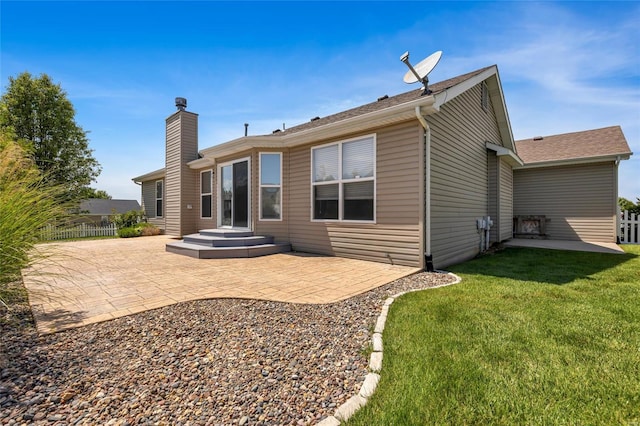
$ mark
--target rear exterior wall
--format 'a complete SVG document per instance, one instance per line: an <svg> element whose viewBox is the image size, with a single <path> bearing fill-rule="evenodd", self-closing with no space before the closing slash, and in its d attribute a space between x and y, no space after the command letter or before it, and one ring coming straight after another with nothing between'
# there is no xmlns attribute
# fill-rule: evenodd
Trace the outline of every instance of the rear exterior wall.
<svg viewBox="0 0 640 426"><path fill-rule="evenodd" d="M495 115L491 103L486 111L481 104L481 85L477 85L443 105L440 112L427 118L431 128L431 165L431 200L432 206L431 235L433 260L435 268L440 268L472 258L480 252L480 237L475 220L489 214L489 169L486 142L502 145ZM493 173L498 172L497 165ZM499 198L500 194L496 193L495 197Z"/></svg>
<svg viewBox="0 0 640 426"><path fill-rule="evenodd" d="M547 218L546 233L550 239L565 240L578 240L600 242L616 242L617 180L617 167L614 162L604 162L591 164L524 169L514 170L514 215L543 215Z"/></svg>
<svg viewBox="0 0 640 426"><path fill-rule="evenodd" d="M417 120L322 142L315 145L341 141L352 137L376 133L376 223L324 221L311 221L311 145L292 148L285 158L286 167L289 171L289 179L285 186L288 190L285 194L284 209L288 213L279 230L278 225L262 223L258 229L271 230L277 237L288 238L294 250L417 267L421 267L421 222L420 218L421 186L420 178L422 129Z"/></svg>

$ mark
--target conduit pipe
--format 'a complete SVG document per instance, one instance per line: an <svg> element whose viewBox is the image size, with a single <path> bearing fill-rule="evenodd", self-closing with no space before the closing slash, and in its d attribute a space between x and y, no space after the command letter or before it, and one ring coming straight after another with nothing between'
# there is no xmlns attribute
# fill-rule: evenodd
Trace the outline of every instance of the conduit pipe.
<svg viewBox="0 0 640 426"><path fill-rule="evenodd" d="M431 135L430 126L422 114L420 106L415 106L415 112L416 116L425 131L425 139L424 143L425 147L424 170L424 185L425 197L424 224L424 232L425 250L424 254L425 268L428 272L434 272L433 258L431 250Z"/></svg>

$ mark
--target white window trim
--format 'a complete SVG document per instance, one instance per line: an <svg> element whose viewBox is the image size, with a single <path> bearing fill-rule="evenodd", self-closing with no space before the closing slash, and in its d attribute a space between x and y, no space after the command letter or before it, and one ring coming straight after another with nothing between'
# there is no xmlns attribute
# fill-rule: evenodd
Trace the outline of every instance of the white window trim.
<svg viewBox="0 0 640 426"><path fill-rule="evenodd" d="M259 162L258 179L258 192L259 190L258 211L259 221L270 222L281 222L283 219L283 173L283 157L282 152L259 152L258 155ZM262 217L262 187L269 188L280 188L280 218L276 219L266 218L266 219ZM261 180L262 176L261 169L262 171L262 154L278 154L280 158L280 185L265 184L263 185Z"/></svg>
<svg viewBox="0 0 640 426"><path fill-rule="evenodd" d="M155 181L154 189L155 203L154 209L155 211L155 217L158 218L163 218L164 209L165 205L164 200L165 190L164 181L165 180L161 179ZM157 189L158 185L158 182L160 182L162 186L162 197L157 197L158 193ZM158 202L160 199L162 202L162 210L158 216L158 213L157 208Z"/></svg>
<svg viewBox="0 0 640 426"><path fill-rule="evenodd" d="M377 223L377 134L370 134L311 147L310 164L310 221L324 223L330 222L337 223L352 223L373 224ZM352 179L342 179L342 144L359 140L373 138L373 176L364 178ZM373 220L359 220L343 219L343 183L363 182L366 181L373 181ZM314 159L313 151L325 147L333 145L339 145L338 154L338 179L333 181L321 182L314 182L313 158ZM331 184L338 184L338 219L314 219L314 186L328 185Z"/></svg>
<svg viewBox="0 0 640 426"><path fill-rule="evenodd" d="M200 173L200 184L199 182L200 190L200 219L213 219L213 169L209 169L207 170L202 170ZM211 195L211 206L210 210L211 212L211 217L204 217L202 214L203 211L202 206L202 202L203 196L207 195ZM210 186L211 192L207 193L202 193L202 175L210 171Z"/></svg>
<svg viewBox="0 0 640 426"><path fill-rule="evenodd" d="M240 162L247 161L248 173L247 192L248 190L248 219L247 217L248 226L246 229L252 230L253 226L252 218L253 216L252 212L253 208L252 197L252 180L251 157L245 157L218 164L216 172L218 177L217 182L219 186L216 190L217 196L217 218L216 222L218 228L231 229L236 227L224 226L222 224L222 201L221 203L222 192L221 188L222 182L222 176L221 169L226 166L232 165Z"/></svg>

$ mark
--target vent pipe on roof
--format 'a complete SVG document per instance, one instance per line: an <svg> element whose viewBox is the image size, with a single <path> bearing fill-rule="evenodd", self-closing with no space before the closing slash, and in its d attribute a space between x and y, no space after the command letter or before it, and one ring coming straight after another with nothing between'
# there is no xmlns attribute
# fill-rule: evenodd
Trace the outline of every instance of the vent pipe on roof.
<svg viewBox="0 0 640 426"><path fill-rule="evenodd" d="M248 131L249 123L244 123L244 136L246 137L248 135Z"/></svg>
<svg viewBox="0 0 640 426"><path fill-rule="evenodd" d="M315 117L310 120L312 122L320 119L320 117L318 116Z"/></svg>
<svg viewBox="0 0 640 426"><path fill-rule="evenodd" d="M535 141L539 141L545 139L541 136L537 136L532 139Z"/></svg>

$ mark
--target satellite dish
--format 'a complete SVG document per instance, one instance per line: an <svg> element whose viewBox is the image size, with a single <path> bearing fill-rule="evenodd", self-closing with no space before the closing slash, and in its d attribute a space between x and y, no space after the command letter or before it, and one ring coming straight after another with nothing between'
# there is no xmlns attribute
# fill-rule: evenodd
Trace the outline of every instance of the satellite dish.
<svg viewBox="0 0 640 426"><path fill-rule="evenodd" d="M423 94L430 94L431 92L428 88L428 74L435 68L442 56L442 51L437 51L418 63L415 68L409 63L409 52L407 51L401 56L400 60L407 65L409 69L403 79L405 83L410 84L420 81L424 86L424 90Z"/></svg>

